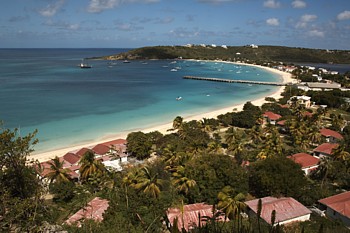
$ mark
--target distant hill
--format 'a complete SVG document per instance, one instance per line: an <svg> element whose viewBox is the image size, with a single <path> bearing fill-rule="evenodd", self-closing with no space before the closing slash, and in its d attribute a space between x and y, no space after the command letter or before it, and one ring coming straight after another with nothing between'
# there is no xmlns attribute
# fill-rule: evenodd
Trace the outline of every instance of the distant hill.
<svg viewBox="0 0 350 233"><path fill-rule="evenodd" d="M128 51L128 52L102 57L96 57L92 59L120 60L151 59L173 59L181 57L185 59L213 60L218 59L230 61L247 61L247 60L259 62L273 61L290 62L330 63L346 64L350 64L350 51L344 50L329 50L300 48L277 46L260 46L257 48L253 48L250 46L226 46L228 48L207 46L205 47L199 45L190 47L182 46L162 46L144 47Z"/></svg>

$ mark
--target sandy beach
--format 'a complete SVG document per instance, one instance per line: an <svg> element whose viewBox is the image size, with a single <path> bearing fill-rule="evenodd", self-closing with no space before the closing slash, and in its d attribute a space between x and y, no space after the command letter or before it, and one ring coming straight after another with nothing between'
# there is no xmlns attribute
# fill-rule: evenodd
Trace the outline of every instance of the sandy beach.
<svg viewBox="0 0 350 233"><path fill-rule="evenodd" d="M95 146L97 144L121 138L125 139L130 132L141 131L146 133L154 131L158 131L163 134L167 134L167 130L172 128L172 122L167 123L159 125L149 128L142 128L134 130L117 133L113 135L109 135L103 138L96 139L96 140L90 143L66 147L62 144L62 149L55 150L36 154L35 152L28 158L31 159L38 160L41 162L50 160L56 156L60 157L64 155L69 152L74 152L84 147L88 147L87 148ZM245 103L249 101L253 104L257 106L261 106L265 101L265 97L259 99L251 100L247 99L243 103L225 108L202 114L195 115L184 118L185 121L198 120L205 118L215 118L219 115L231 112L235 109L237 111L241 111ZM246 65L253 66L264 69L279 75L283 83L287 83L292 82L291 74L289 73L280 71L272 68L261 66L249 64L241 63L233 63L239 65ZM285 87L281 86L276 92L266 97L271 97L277 99L279 99Z"/></svg>

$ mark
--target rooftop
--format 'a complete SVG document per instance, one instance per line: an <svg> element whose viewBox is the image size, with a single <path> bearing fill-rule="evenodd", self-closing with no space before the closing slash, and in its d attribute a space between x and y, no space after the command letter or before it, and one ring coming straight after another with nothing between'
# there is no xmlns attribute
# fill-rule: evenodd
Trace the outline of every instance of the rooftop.
<svg viewBox="0 0 350 233"><path fill-rule="evenodd" d="M261 218L265 220L267 223L271 224L271 214L274 209L276 212L276 216L275 223L286 221L295 218L306 215L312 212L303 205L294 199L290 197L277 198L268 196L268 197L261 198L262 202ZM250 201L245 202L250 209L256 213L257 213L259 199L255 199Z"/></svg>
<svg viewBox="0 0 350 233"><path fill-rule="evenodd" d="M271 120L277 120L281 118L282 116L278 114L276 114L272 112L268 111L269 112L266 112L262 115L265 117L269 118Z"/></svg>
<svg viewBox="0 0 350 233"><path fill-rule="evenodd" d="M313 150L315 152L317 152L330 155L333 153L333 149L334 149L338 147L338 144L336 143L324 143L320 145Z"/></svg>
<svg viewBox="0 0 350 233"><path fill-rule="evenodd" d="M319 200L319 203L323 204L331 208L341 214L349 218L350 218L350 191L342 193L332 196Z"/></svg>
<svg viewBox="0 0 350 233"><path fill-rule="evenodd" d="M295 162L301 165L302 168L305 168L317 165L319 161L319 159L310 155L306 153L298 153L291 156L289 156L287 157L291 159Z"/></svg>
<svg viewBox="0 0 350 233"><path fill-rule="evenodd" d="M325 136L326 137L333 137L340 140L343 139L343 136L339 133L335 131L325 128L324 128L320 130L321 135Z"/></svg>

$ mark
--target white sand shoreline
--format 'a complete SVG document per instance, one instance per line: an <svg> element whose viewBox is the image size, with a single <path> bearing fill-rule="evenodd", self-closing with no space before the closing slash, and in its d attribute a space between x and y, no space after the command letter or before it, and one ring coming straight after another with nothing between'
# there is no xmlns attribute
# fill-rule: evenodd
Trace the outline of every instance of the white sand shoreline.
<svg viewBox="0 0 350 233"><path fill-rule="evenodd" d="M62 146L62 148L46 152L36 153L35 152L28 158L38 160L41 162L48 161L56 156L60 157L64 155L69 152L73 152L78 150L84 147L91 147L104 142L113 140L121 138L126 139L127 135L132 132L141 131L146 133L154 131L158 131L163 134L167 134L167 130L172 128L172 122L158 125L157 126L146 128L135 129L131 131L125 131L115 134L111 135L107 135L104 137L88 143L82 144L66 147ZM198 120L205 118L215 118L219 115L231 112L235 109L238 111L242 110L245 103L249 101L253 104L257 106L261 106L265 101L266 97L271 97L279 100L284 89L284 86L281 86L277 91L265 97L257 99L253 100L247 100L243 103L228 107L220 109L206 113L195 115L183 118L185 121ZM238 65L243 65L252 66L264 69L270 72L277 74L281 77L283 83L287 83L292 82L291 73L284 72L271 68L252 64L242 63L226 62Z"/></svg>

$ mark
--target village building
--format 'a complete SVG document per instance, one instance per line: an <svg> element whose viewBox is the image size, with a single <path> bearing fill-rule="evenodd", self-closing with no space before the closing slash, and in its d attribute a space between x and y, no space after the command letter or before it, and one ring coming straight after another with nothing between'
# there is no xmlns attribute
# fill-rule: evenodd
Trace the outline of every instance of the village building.
<svg viewBox="0 0 350 233"><path fill-rule="evenodd" d="M290 105L296 104L296 103L305 107L306 108L310 108L312 104L311 99L311 97L303 95L304 96L294 96L290 98L291 99L287 101L287 104Z"/></svg>
<svg viewBox="0 0 350 233"><path fill-rule="evenodd" d="M314 82L313 82L308 82L301 84L296 88L306 91L329 91L335 89L339 89L341 88L341 84L333 82L333 83Z"/></svg>
<svg viewBox="0 0 350 233"><path fill-rule="evenodd" d="M97 197L94 198L94 199L90 201L87 205L78 211L66 220L65 223L69 225L76 225L80 228L84 220L89 219L99 222L103 221L103 215L108 208L109 206L109 202L108 200Z"/></svg>
<svg viewBox="0 0 350 233"><path fill-rule="evenodd" d="M318 157L319 158L325 157L329 156L333 154L333 150L335 149L340 145L336 143L324 143L320 145L313 150L314 156Z"/></svg>
<svg viewBox="0 0 350 233"><path fill-rule="evenodd" d="M322 128L320 131L320 134L325 137L327 142L331 143L335 143L341 140L343 140L343 136L339 133L335 131L334 131L326 128Z"/></svg>
<svg viewBox="0 0 350 233"><path fill-rule="evenodd" d="M287 156L296 163L300 165L302 170L304 171L305 175L309 175L311 171L317 169L319 161L319 158L317 158L309 154L305 153L298 153L291 156Z"/></svg>
<svg viewBox="0 0 350 233"><path fill-rule="evenodd" d="M296 222L308 221L310 218L311 211L303 205L294 199L290 197L286 197L278 198L269 196L267 197L261 198L262 203L262 207L260 217L262 219L268 224L270 225L272 224L271 219L271 214L275 209L276 215L274 225L281 225ZM245 202L248 208L248 216L257 216L258 205L259 199L255 199L250 201Z"/></svg>
<svg viewBox="0 0 350 233"><path fill-rule="evenodd" d="M342 193L336 195L325 198L318 201L319 202L321 206L319 207L324 210L325 210L326 216L336 220L340 220L348 227L350 227L350 191Z"/></svg>
<svg viewBox="0 0 350 233"><path fill-rule="evenodd" d="M168 222L168 228L173 227L177 227L180 232L184 229L188 232L190 230L196 228L194 227L202 226L206 224L205 216L210 218L213 217L213 206L203 203L198 203L194 204L184 205L183 208L169 208L166 213ZM225 219L223 215L220 215L219 221L224 221ZM173 225L177 223L177 226Z"/></svg>
<svg viewBox="0 0 350 233"><path fill-rule="evenodd" d="M278 119L280 119L282 116L278 114L276 114L272 112L268 111L269 112L265 112L263 115L263 116L266 120L266 122L271 123L269 124L275 125Z"/></svg>

